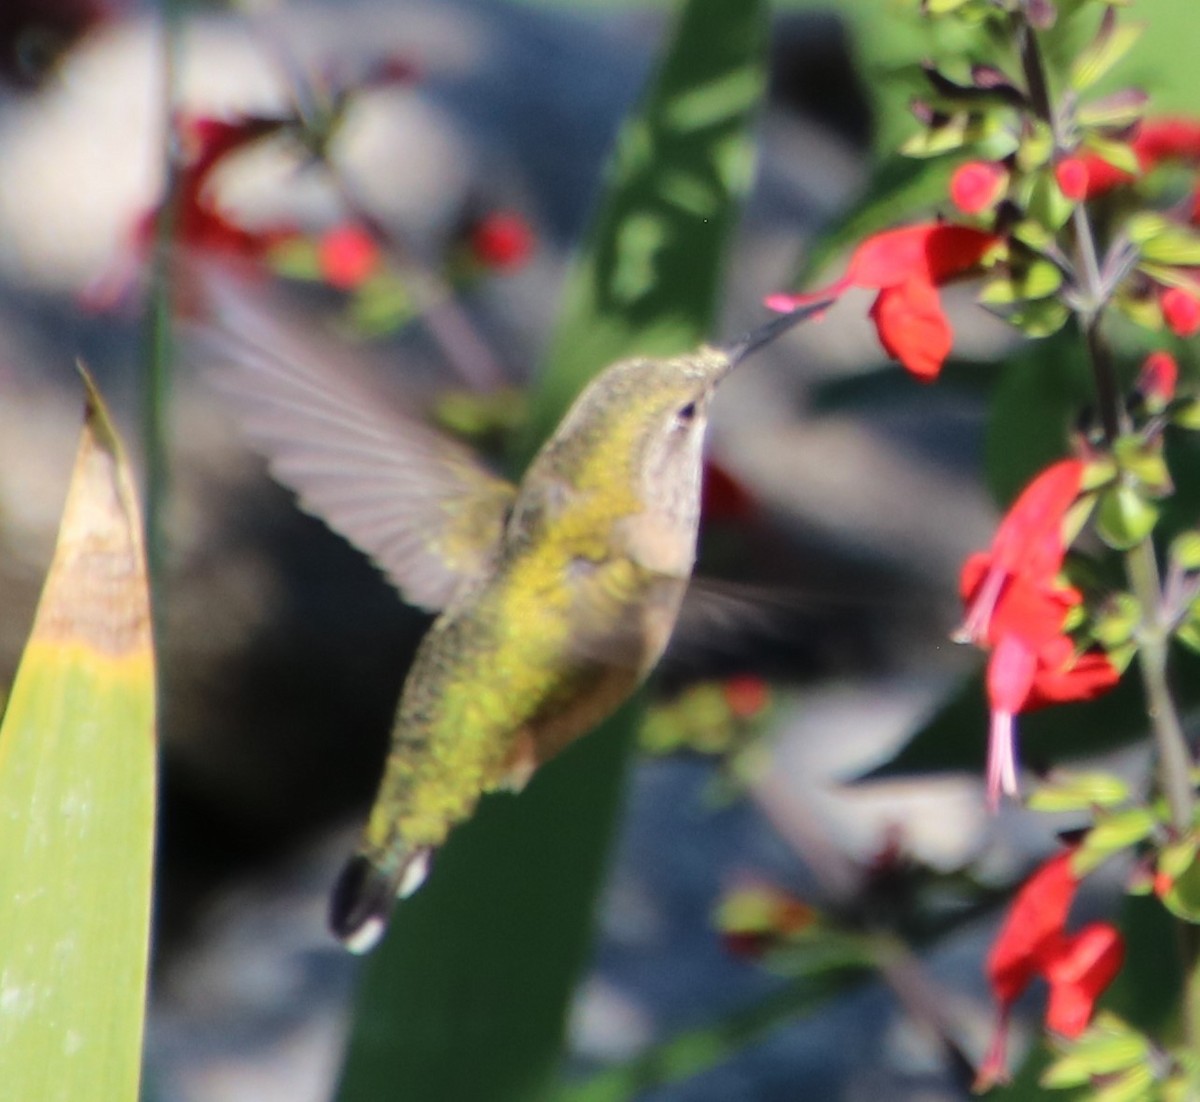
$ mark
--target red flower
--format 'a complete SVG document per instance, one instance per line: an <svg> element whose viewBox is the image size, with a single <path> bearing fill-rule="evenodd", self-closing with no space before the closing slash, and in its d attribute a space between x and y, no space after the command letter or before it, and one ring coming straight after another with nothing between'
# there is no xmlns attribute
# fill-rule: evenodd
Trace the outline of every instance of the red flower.
<svg viewBox="0 0 1200 1102"><path fill-rule="evenodd" d="M1051 987L1045 1019L1046 1028L1069 1038L1078 1037L1087 1026L1098 998L1116 976L1123 961L1124 947L1120 932L1109 923L1097 922L1085 927L1072 937L1063 939L1055 952L1046 957L1044 975Z"/></svg>
<svg viewBox="0 0 1200 1102"><path fill-rule="evenodd" d="M980 1067L974 1087L979 1091L1007 1078L1005 1045L1010 1009L1035 977L1042 976L1051 989L1044 1021L1048 1029L1068 1037L1077 1037L1086 1028L1097 1000L1118 972L1123 959L1123 943L1119 931L1109 923L1094 922L1071 936L1065 932L1066 920L1080 881L1071 868L1072 850L1066 850L1041 865L1019 890L987 957L986 974L999 1010L997 1028L988 1053Z"/></svg>
<svg viewBox="0 0 1200 1102"><path fill-rule="evenodd" d="M1095 153L1083 153L1077 159L1086 171L1086 192L1081 198L1094 198L1133 181L1166 161L1200 162L1200 121L1169 117L1144 121L1130 145L1139 165L1139 173L1132 174L1105 161Z"/></svg>
<svg viewBox="0 0 1200 1102"><path fill-rule="evenodd" d="M1194 295L1179 287L1168 287L1161 292L1160 303L1164 319L1172 332L1181 337L1189 337L1200 331L1200 300Z"/></svg>
<svg viewBox="0 0 1200 1102"><path fill-rule="evenodd" d="M330 286L343 290L351 290L363 283L379 268L381 259L379 247L374 238L362 227L352 224L345 224L326 231L321 237L318 244L318 262L322 276Z"/></svg>
<svg viewBox="0 0 1200 1102"><path fill-rule="evenodd" d="M1017 791L1015 716L1052 702L1091 699L1115 685L1120 675L1101 651L1077 655L1071 639L1062 632L1066 615L1083 600L1079 592L1058 579L1066 550L1064 517L1079 495L1086 464L1074 459L1057 462L1037 476L1018 497L998 528L990 551L969 556L960 574L960 592L968 611L957 638L991 649L986 678L990 712L987 788L989 806L996 807L1001 792L1014 796Z"/></svg>
<svg viewBox="0 0 1200 1102"><path fill-rule="evenodd" d="M952 201L960 210L969 215L979 214L992 208L1003 192L1008 178L1008 172L1003 165L993 162L972 161L959 165L952 176L949 185L949 195Z"/></svg>
<svg viewBox="0 0 1200 1102"><path fill-rule="evenodd" d="M296 234L293 229L281 227L260 231L243 229L224 215L211 192L211 174L226 156L280 129L282 120L245 116L230 120L201 117L181 117L177 127L184 153L184 163L175 182L171 213L173 240L187 247L234 261L260 259L269 249ZM154 245L163 211L158 207L139 216L130 231L128 241L106 271L102 272L83 295L85 306L105 311L121 301L135 283L138 270Z"/></svg>
<svg viewBox="0 0 1200 1102"><path fill-rule="evenodd" d="M534 235L528 223L520 214L510 211L494 211L480 218L472 227L469 234L469 247L475 258L486 267L498 270L511 270L520 267L529 257L533 249Z"/></svg>
<svg viewBox="0 0 1200 1102"><path fill-rule="evenodd" d="M923 382L936 378L951 347L952 331L941 305L938 288L978 267L986 253L1002 240L995 235L967 227L937 223L927 223L883 232L867 239L853 253L845 275L828 288L802 295L774 294L765 301L767 306L782 313L855 287L879 290L871 314L884 350Z"/></svg>

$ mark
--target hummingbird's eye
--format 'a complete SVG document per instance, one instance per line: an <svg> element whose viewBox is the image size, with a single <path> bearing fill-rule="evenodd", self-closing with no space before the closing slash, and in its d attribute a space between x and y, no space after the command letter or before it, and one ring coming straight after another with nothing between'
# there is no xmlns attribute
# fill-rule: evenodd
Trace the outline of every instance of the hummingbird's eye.
<svg viewBox="0 0 1200 1102"><path fill-rule="evenodd" d="M697 411L697 407L695 402L689 402L678 409L676 413L676 421L682 426L689 425L695 418Z"/></svg>

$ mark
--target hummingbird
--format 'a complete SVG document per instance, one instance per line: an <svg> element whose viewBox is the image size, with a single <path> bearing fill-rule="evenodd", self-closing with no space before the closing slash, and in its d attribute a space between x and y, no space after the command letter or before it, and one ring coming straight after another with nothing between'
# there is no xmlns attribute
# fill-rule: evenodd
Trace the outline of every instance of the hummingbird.
<svg viewBox="0 0 1200 1102"><path fill-rule="evenodd" d="M411 895L426 880L434 853L488 791L522 789L536 769L615 710L657 664L672 633L694 565L700 507L703 444L714 392L730 370L762 345L830 304L814 303L780 316L732 344L661 358L635 356L610 365L587 385L516 484L494 475L468 446L390 407L342 367L332 368L313 344L242 296L224 295L213 311L223 336L218 386L235 399L241 427L276 479L297 494L298 503L369 557L408 603L439 614L420 644L403 685L382 780L357 846L334 885L329 910L330 929L348 950L366 953L383 937L395 900Z"/></svg>

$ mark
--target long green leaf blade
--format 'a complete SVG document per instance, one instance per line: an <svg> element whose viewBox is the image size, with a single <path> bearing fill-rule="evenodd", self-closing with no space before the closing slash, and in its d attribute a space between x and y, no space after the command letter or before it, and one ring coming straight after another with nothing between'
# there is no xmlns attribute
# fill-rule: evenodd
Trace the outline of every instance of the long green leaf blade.
<svg viewBox="0 0 1200 1102"><path fill-rule="evenodd" d="M52 565L0 730L0 1078L6 1098L70 1102L86 1098L131 1102L138 1096L146 980L155 799L155 691L149 603L140 519L122 449L94 387L86 380L89 394L85 424Z"/></svg>
<svg viewBox="0 0 1200 1102"><path fill-rule="evenodd" d="M591 925L638 710L634 704L539 773L521 798L491 797L440 853L436 873L418 895L397 909L387 940L366 968L339 1097L345 1102L384 1102L388 1099L530 1101L547 1088L559 1061L568 1001L590 946ZM726 245L754 166L750 126L765 84L766 9L762 0L689 0L649 95L622 131L605 198L583 255L570 279L547 373L533 404L538 435L547 433L591 375L612 360L626 354L677 352L696 345L709 333Z"/></svg>

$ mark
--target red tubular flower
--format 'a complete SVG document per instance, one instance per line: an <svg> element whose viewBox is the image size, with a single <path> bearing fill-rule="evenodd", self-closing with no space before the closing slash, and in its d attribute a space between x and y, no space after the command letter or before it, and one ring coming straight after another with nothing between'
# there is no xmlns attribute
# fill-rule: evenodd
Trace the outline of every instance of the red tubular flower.
<svg viewBox="0 0 1200 1102"><path fill-rule="evenodd" d="M949 195L951 200L960 210L969 215L977 215L992 208L1003 192L1009 174L1003 165L993 162L972 161L961 164L953 173L949 185Z"/></svg>
<svg viewBox="0 0 1200 1102"><path fill-rule="evenodd" d="M1062 633L1067 613L1082 601L1081 593L1059 580L1066 547L1063 529L1065 516L1079 495L1086 466L1074 458L1055 463L1035 478L1018 497L1002 521L989 551L969 556L960 575L960 592L968 610L957 638L991 649L986 678L990 712L987 782L988 804L995 809L1001 793L1017 794L1015 716L1052 702L1090 699L1114 686L1120 675L1101 651L1078 655L1070 638Z"/></svg>
<svg viewBox="0 0 1200 1102"><path fill-rule="evenodd" d="M230 120L201 117L180 119L179 130L187 158L177 181L173 215L175 240L193 248L238 257L258 258L289 231L253 232L236 225L222 214L209 190L211 174L226 156L278 130L282 124L279 120L245 116ZM160 213L157 209L142 216L134 230L134 246L143 253L153 241Z"/></svg>
<svg viewBox="0 0 1200 1102"><path fill-rule="evenodd" d="M1079 882L1071 866L1072 850L1065 850L1040 866L1017 893L987 957L985 971L998 1007L998 1022L993 1041L976 1077L976 1089L985 1089L1007 1078L1005 1040L1011 1007L1037 975L1045 979L1051 989L1044 1021L1049 1030L1074 1038L1084 1031L1098 999L1118 972L1123 959L1123 943L1119 931L1109 923L1096 922L1069 936L1064 928Z"/></svg>
<svg viewBox="0 0 1200 1102"><path fill-rule="evenodd" d="M241 115L231 121L206 117L182 117L177 127L184 151L184 164L175 183L175 193L172 199L172 228L174 240L184 246L232 261L257 261L275 245L296 235L294 229L282 227L259 231L244 229L225 216L211 193L211 174L226 156L280 129L282 120ZM83 294L83 303L91 309L108 310L121 301L132 287L138 270L153 246L163 212L157 207L137 217L119 254Z"/></svg>
<svg viewBox="0 0 1200 1102"><path fill-rule="evenodd" d="M952 331L940 304L939 288L977 268L989 250L1001 242L998 236L967 227L938 223L926 223L879 233L863 242L852 255L845 276L825 289L801 295L775 294L766 299L767 307L784 313L819 299L841 295L853 286L880 291L870 312L885 351L923 381L932 381L938 374L951 347Z"/></svg>

